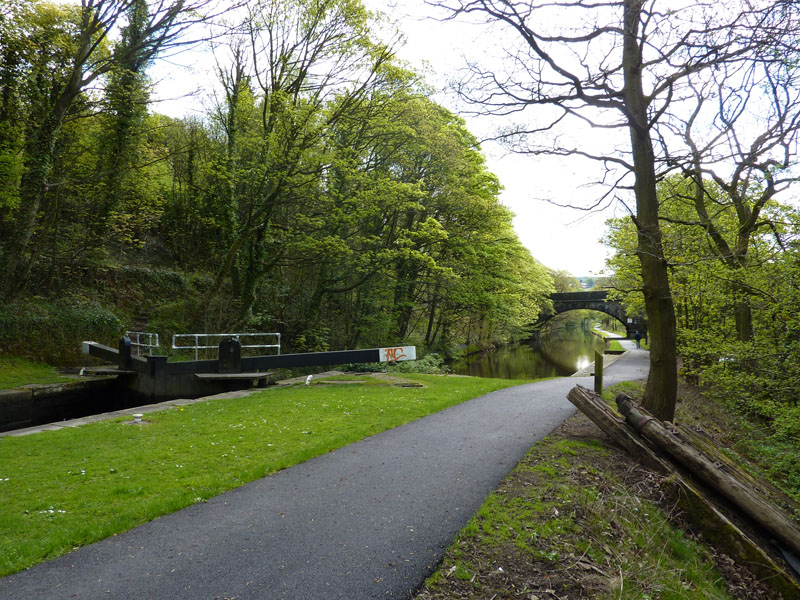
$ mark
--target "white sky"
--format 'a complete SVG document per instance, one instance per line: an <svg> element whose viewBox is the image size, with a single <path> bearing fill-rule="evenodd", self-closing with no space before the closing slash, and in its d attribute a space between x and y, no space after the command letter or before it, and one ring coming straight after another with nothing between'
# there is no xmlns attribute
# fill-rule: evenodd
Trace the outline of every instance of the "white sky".
<svg viewBox="0 0 800 600"><path fill-rule="evenodd" d="M551 200L558 203L587 204L601 193L599 188L586 189L590 177L585 170L586 164L554 158L511 155L496 144L484 143L483 149L490 170L498 176L504 188L500 200L515 213L514 226L521 241L538 261L552 269L568 271L576 276L602 273L607 250L599 241L604 231L604 219L624 214L620 207L615 213L588 214L574 209L560 208L546 201ZM406 38L406 45L399 50L399 56L417 70L425 72L428 83L436 89L435 101L466 118L468 127L478 138L487 137L501 124L486 117L468 117L459 110L458 100L446 90L447 84L465 64L465 56L497 42L495 32L461 22L438 21L429 17L436 14L433 8L425 5L423 0L364 0L368 8L387 11L398 23ZM177 117L203 113L204 100L211 91L207 84L216 80L212 73L213 63L209 55L184 54L167 61L159 61L150 72L157 85L156 96L163 101L154 106L155 111ZM198 90L197 96L187 98L186 93Z"/></svg>

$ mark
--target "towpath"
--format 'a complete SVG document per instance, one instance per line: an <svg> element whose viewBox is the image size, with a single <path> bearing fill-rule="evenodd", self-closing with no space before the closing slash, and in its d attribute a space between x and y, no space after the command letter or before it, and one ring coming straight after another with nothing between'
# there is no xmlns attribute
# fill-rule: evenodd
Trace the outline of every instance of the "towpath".
<svg viewBox="0 0 800 600"><path fill-rule="evenodd" d="M565 396L576 383L591 387L590 377L571 377L533 383L497 391L319 457L64 556L0 580L0 598L15 599L237 599L347 600L377 598L408 598L430 574L453 539L490 493L534 443L548 434L575 411ZM631 350L606 369L606 384L647 377L648 360L646 351Z"/></svg>

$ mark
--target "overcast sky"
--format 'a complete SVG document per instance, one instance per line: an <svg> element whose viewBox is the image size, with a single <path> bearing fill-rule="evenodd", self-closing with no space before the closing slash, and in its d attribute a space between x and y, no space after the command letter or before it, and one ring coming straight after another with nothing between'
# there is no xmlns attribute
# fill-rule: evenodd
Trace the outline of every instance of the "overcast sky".
<svg viewBox="0 0 800 600"><path fill-rule="evenodd" d="M607 251L599 241L604 231L604 219L624 214L621 209L595 214L554 206L547 199L562 204L588 202L600 194L599 188L586 188L591 179L586 164L554 158L512 155L494 143L484 143L482 147L490 170L498 176L504 188L500 200L516 214L514 225L520 239L538 261L552 269L568 271L576 276L599 274L603 269ZM435 20L436 11L421 0L364 0L368 8L387 11L397 22L406 38L406 43L399 51L399 56L417 70L425 72L427 81L437 90L434 100L465 117L469 129L481 139L490 136L502 123L483 117L465 115L456 97L447 91L447 85L465 65L465 57L486 56L487 50L502 42L496 31L463 22ZM153 110L178 117L201 111L209 91L205 86L214 79L209 58L181 55L168 62L158 61L151 74L158 84L157 97L163 100ZM191 88L199 91L194 99L184 97ZM595 135L591 130L582 135Z"/></svg>

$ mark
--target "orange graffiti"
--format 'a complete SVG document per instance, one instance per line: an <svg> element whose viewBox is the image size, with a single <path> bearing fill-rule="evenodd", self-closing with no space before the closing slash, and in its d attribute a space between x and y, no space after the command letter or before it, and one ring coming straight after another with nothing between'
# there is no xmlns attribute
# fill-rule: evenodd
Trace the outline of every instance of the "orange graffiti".
<svg viewBox="0 0 800 600"><path fill-rule="evenodd" d="M395 362L404 358L408 358L403 347L396 347L394 348L385 348L385 360L388 362Z"/></svg>

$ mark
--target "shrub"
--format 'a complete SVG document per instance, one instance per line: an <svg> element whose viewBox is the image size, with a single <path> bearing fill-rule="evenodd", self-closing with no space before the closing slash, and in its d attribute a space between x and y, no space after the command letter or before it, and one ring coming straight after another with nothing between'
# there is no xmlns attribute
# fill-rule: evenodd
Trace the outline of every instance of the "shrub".
<svg viewBox="0 0 800 600"><path fill-rule="evenodd" d="M19 301L0 305L0 347L4 353L19 355L53 364L66 364L76 362L80 357L82 340L90 340L114 346L123 329L122 322L113 312L97 303L81 298L67 298L51 301L38 297L34 297Z"/></svg>
<svg viewBox="0 0 800 600"><path fill-rule="evenodd" d="M449 373L450 369L444 363L444 359L438 354L434 353L430 353L421 358L414 361L404 361L393 364L388 367L388 372L403 373L415 373L444 374Z"/></svg>
<svg viewBox="0 0 800 600"><path fill-rule="evenodd" d="M700 382L709 388L708 393L728 402L739 412L771 422L774 433L784 439L793 438L800 439L800 395L796 383L800 373L800 342L785 341L779 348L762 340L749 342L719 342L713 350L701 351L697 345L691 354L683 352L685 366L688 362L693 366L684 369L685 374L699 378ZM691 355L691 361L687 361L687 354Z"/></svg>

